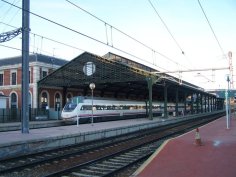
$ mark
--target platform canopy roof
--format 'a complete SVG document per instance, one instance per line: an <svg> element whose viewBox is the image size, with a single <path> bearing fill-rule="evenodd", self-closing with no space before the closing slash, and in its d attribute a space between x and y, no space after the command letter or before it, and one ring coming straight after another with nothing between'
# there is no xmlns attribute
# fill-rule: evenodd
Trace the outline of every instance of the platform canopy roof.
<svg viewBox="0 0 236 177"><path fill-rule="evenodd" d="M175 93L176 88L179 88L179 98L184 97L185 93L189 94L196 93L203 93L208 94L198 87L192 84L188 83L184 81L179 82L177 78L164 74L159 75L153 73L154 69L151 68L115 54L109 53L102 57L86 52L85 52L72 60L63 66L51 73L47 76L39 81L38 84L39 88L50 87L75 88L82 89L85 95L90 91L89 86L90 83L95 83L96 87L96 91L100 92L99 96L103 96L107 92L113 93L115 98L120 94L125 94L127 98L131 95L134 95L137 99L141 99L148 98L148 92L147 79L151 78L154 82L153 89L153 98L159 99L163 100L164 85L168 85L168 99L175 99L176 91Z"/></svg>

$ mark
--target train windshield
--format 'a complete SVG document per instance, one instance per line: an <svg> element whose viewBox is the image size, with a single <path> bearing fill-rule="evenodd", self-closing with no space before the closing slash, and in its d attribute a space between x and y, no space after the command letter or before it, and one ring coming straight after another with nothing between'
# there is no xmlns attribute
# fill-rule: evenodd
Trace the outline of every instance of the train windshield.
<svg viewBox="0 0 236 177"><path fill-rule="evenodd" d="M64 112L70 112L74 110L76 108L77 104L78 103L74 103L70 102L68 104L67 102L65 106L64 107Z"/></svg>

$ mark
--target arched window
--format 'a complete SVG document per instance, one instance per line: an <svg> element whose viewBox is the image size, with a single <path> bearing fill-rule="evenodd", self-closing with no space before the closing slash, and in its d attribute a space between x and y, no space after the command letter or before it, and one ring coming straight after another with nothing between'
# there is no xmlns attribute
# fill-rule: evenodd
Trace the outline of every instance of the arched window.
<svg viewBox="0 0 236 177"><path fill-rule="evenodd" d="M11 108L17 108L17 97L16 93L12 93L11 96Z"/></svg>
<svg viewBox="0 0 236 177"><path fill-rule="evenodd" d="M68 92L66 100L67 102L71 101L72 97L72 95L73 94L69 93Z"/></svg>
<svg viewBox="0 0 236 177"><path fill-rule="evenodd" d="M43 92L41 95L41 107L42 109L46 109L46 108L48 105L48 96L46 92Z"/></svg>
<svg viewBox="0 0 236 177"><path fill-rule="evenodd" d="M61 98L59 93L56 93L55 96L55 111L60 111L61 103Z"/></svg>

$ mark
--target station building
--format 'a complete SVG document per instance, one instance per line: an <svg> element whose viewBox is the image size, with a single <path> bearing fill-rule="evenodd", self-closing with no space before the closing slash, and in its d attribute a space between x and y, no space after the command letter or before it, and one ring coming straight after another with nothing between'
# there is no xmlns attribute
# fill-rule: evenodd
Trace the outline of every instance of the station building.
<svg viewBox="0 0 236 177"><path fill-rule="evenodd" d="M6 108L21 108L21 99L22 65L22 60L21 56L17 57L7 58L0 60L0 93L1 97L5 96L3 101L6 101ZM38 108L38 91L37 82L41 79L68 62L68 61L61 59L53 57L43 55L39 54L33 54L29 56L29 106L32 108ZM5 99L8 97L10 99Z"/></svg>

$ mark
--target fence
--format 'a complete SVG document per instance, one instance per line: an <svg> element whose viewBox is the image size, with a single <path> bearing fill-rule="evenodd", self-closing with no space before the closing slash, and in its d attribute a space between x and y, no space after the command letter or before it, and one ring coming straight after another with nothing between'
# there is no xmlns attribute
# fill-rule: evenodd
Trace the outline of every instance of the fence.
<svg viewBox="0 0 236 177"><path fill-rule="evenodd" d="M56 120L60 119L61 111L55 111L55 109L47 109L49 110L44 109L32 108L29 111L29 121L33 121L48 120ZM21 109L13 108L9 109L0 109L0 123L18 122L21 122Z"/></svg>

